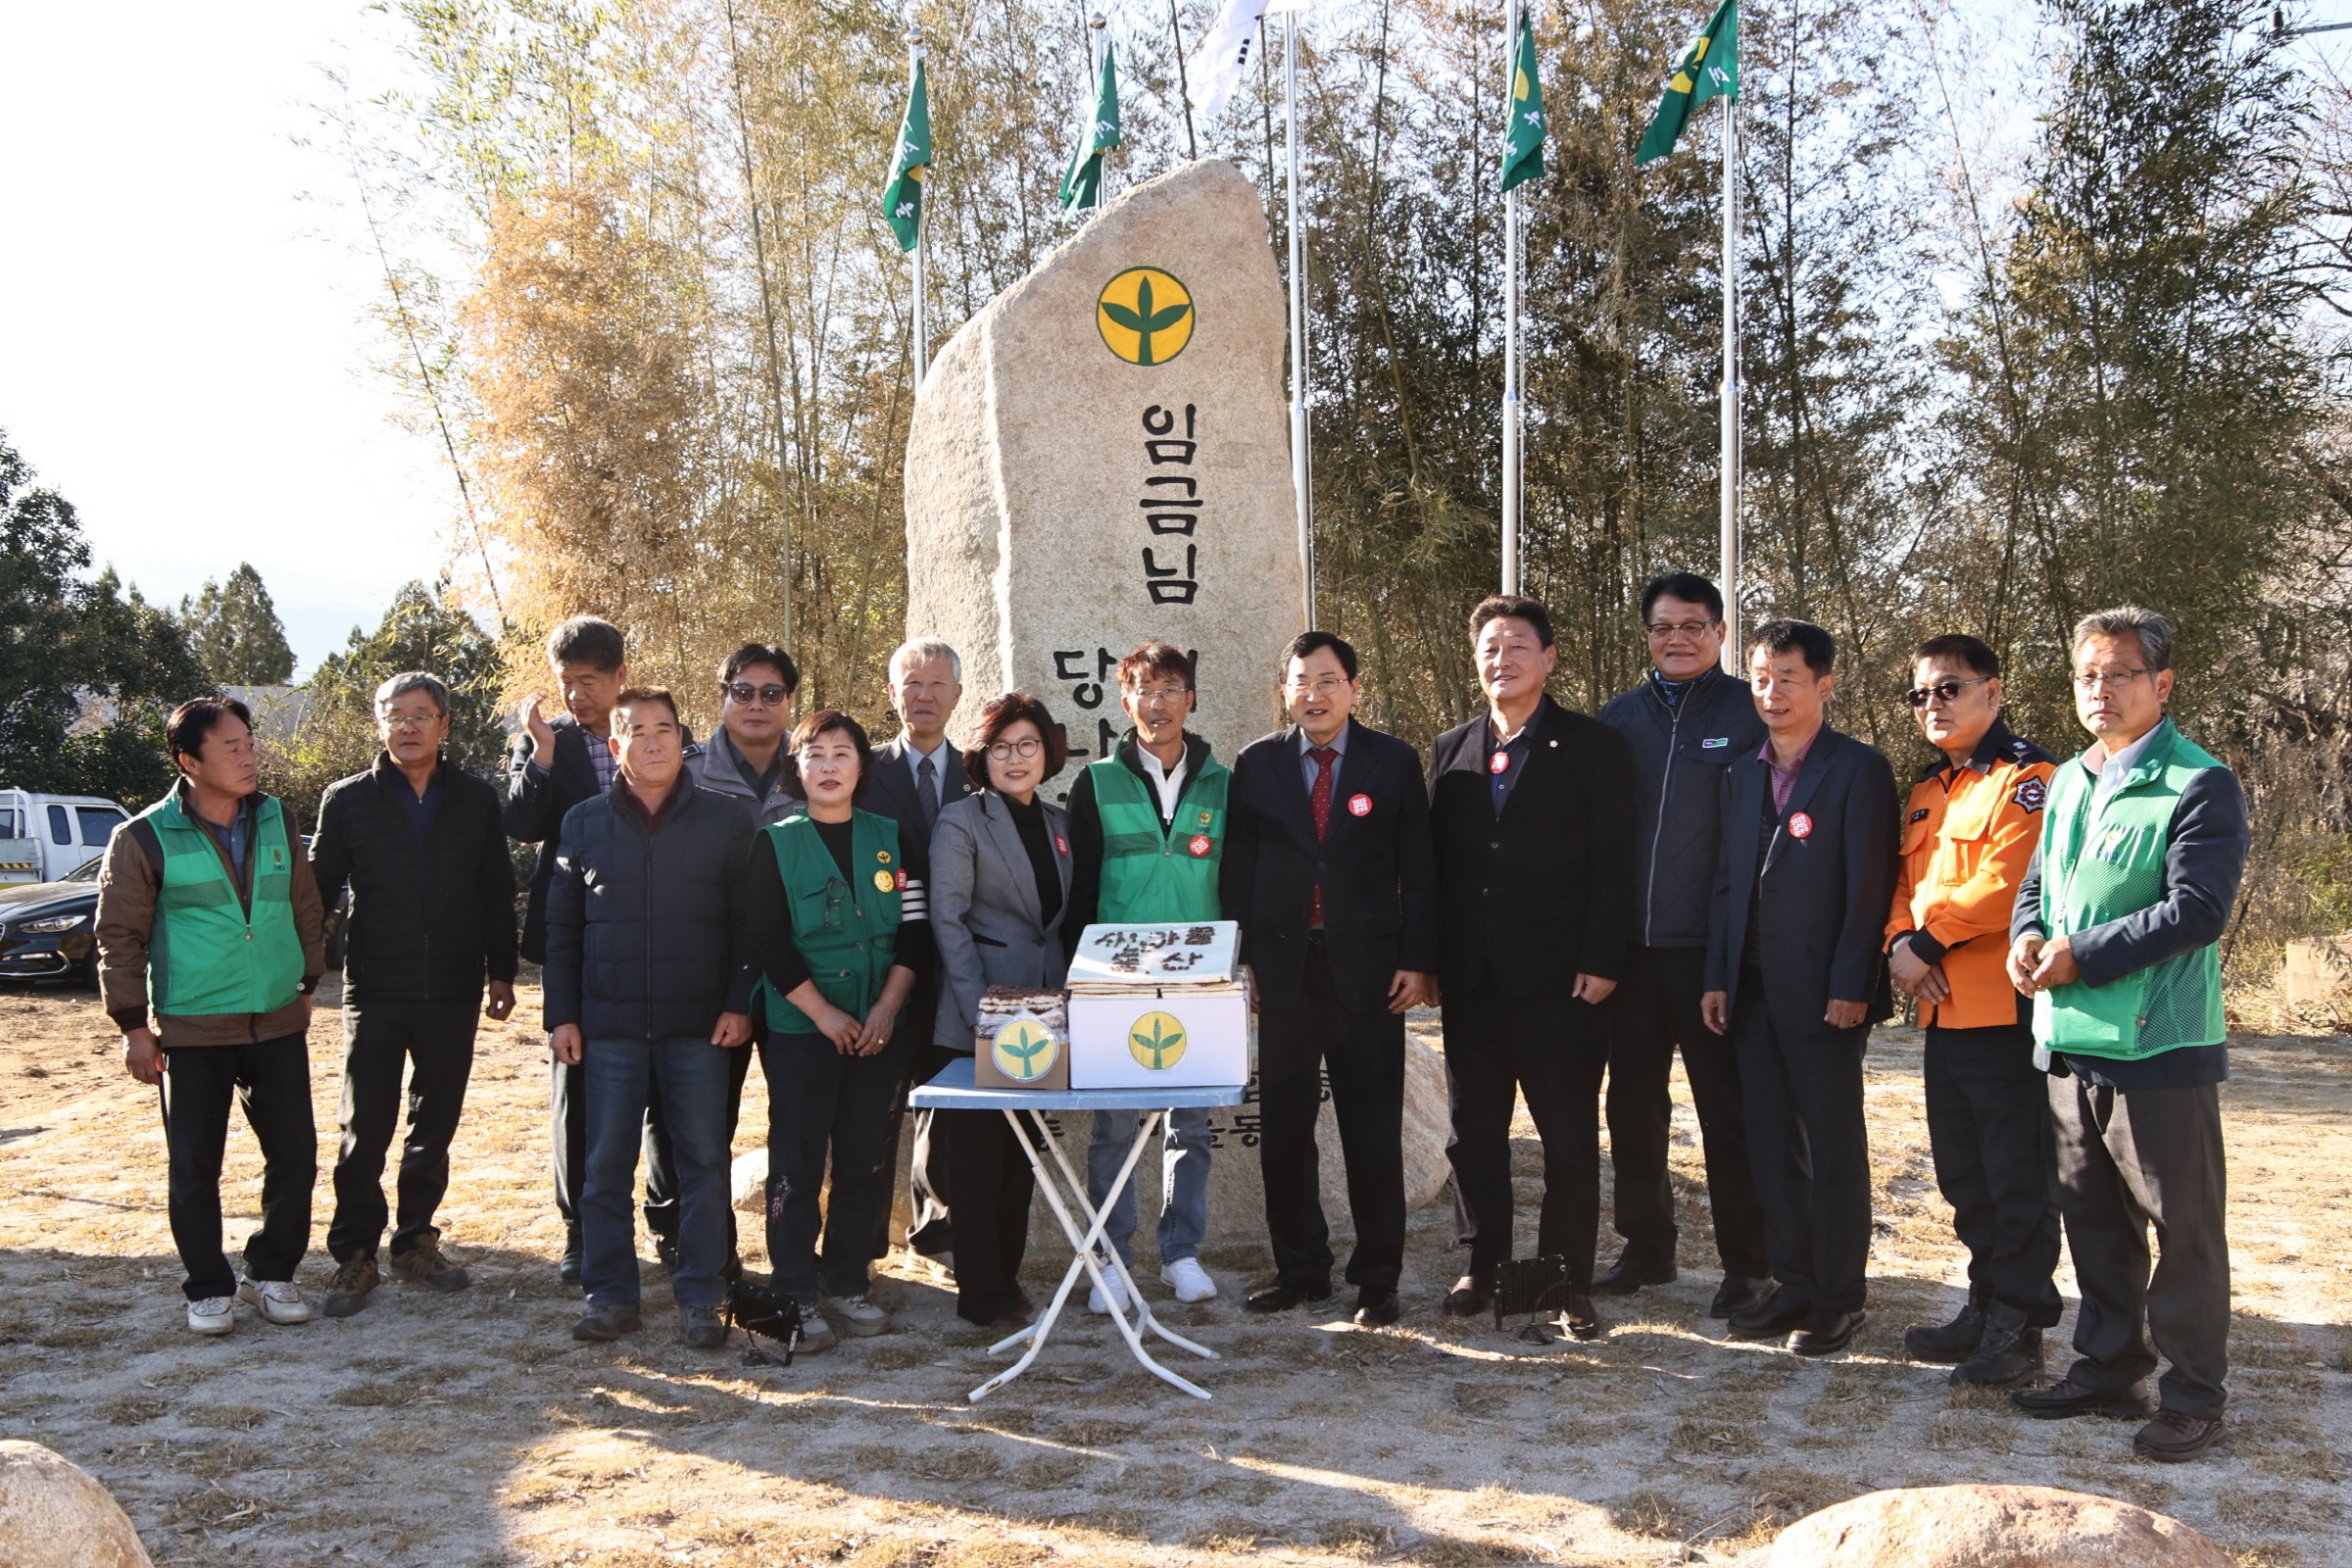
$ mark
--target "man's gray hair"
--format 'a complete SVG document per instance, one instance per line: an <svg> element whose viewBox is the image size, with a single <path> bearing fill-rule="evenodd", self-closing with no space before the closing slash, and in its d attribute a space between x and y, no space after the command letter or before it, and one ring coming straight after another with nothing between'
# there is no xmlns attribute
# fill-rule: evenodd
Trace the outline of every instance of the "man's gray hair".
<svg viewBox="0 0 2352 1568"><path fill-rule="evenodd" d="M411 692L421 691L427 694L437 707L438 716L447 716L450 711L450 695L445 683L430 673L411 671L394 675L379 684L374 694L373 705L379 714L401 697Z"/></svg>
<svg viewBox="0 0 2352 1568"><path fill-rule="evenodd" d="M956 649L942 639L926 637L906 641L893 653L888 665L889 684L896 687L908 666L938 659L945 659L950 662L954 679L959 686L961 682L960 658Z"/></svg>
<svg viewBox="0 0 2352 1568"><path fill-rule="evenodd" d="M2075 626L2069 647L2070 656L2091 637L2135 637L2145 668L2152 672L2172 669L2174 632L2168 619L2160 613L2135 606L2122 606L2085 614Z"/></svg>

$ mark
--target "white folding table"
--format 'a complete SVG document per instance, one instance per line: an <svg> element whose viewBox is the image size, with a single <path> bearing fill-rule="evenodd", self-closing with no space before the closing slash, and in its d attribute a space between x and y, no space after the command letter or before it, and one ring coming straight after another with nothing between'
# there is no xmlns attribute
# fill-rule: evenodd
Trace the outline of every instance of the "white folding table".
<svg viewBox="0 0 2352 1568"><path fill-rule="evenodd" d="M909 1102L916 1107L955 1110L1000 1110L1008 1118L1075 1255L1046 1310L1033 1322L989 1348L995 1355L1026 1341L1027 1348L1015 1363L966 1395L974 1403L1020 1374L1036 1359L1082 1273L1113 1303L1112 1317L1135 1358L1152 1373L1200 1399L1212 1397L1206 1391L1158 1363L1146 1349L1142 1329L1201 1357L1216 1360L1216 1353L1172 1332L1158 1321L1115 1249L1100 1248L1107 1215L1119 1193L1130 1183L1146 1146L1172 1108L1232 1106L1245 1102L1243 1087L1067 1090L1003 1090L975 1088L972 1057L964 1056L947 1065L936 1078L912 1091ZM1070 1163L1044 1118L1051 1112L1131 1110L1141 1113L1134 1142L1100 1210L1089 1201L1086 1182ZM1135 1313L1131 1323L1104 1272L1104 1262L1122 1283ZM1072 1207L1088 1221L1082 1229ZM1025 1113L1034 1129L1022 1126Z"/></svg>

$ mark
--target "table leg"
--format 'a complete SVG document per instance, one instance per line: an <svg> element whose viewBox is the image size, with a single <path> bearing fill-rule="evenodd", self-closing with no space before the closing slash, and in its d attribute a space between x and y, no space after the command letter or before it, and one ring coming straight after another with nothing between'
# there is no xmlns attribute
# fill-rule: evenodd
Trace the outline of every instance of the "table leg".
<svg viewBox="0 0 2352 1568"><path fill-rule="evenodd" d="M1132 1326L1118 1306L1096 1255L1113 1200L1131 1179L1152 1135L1165 1118L1166 1112L1150 1112L1140 1119L1137 1135L1113 1186L1099 1209L1088 1200L1086 1184L1074 1171L1041 1117L1032 1112L1039 1136L1034 1142L1022 1132L1016 1111L1006 1110L1059 1225L1076 1251L1047 1309L1038 1321L993 1346L990 1353L999 1353L1026 1340L1028 1347L1018 1361L966 1396L974 1403L1022 1372L1037 1357L1082 1271L1112 1304L1112 1315L1133 1355L1150 1371L1197 1397L1211 1398L1210 1394L1158 1364L1144 1348L1137 1327L1148 1325L1163 1338L1206 1358L1217 1358L1214 1352L1175 1335L1157 1322L1115 1248L1106 1253L1137 1310L1137 1323ZM1062 1183L1090 1222L1082 1233L1061 1194ZM1062 1181L1058 1184L1038 1153L1039 1143L1050 1150Z"/></svg>

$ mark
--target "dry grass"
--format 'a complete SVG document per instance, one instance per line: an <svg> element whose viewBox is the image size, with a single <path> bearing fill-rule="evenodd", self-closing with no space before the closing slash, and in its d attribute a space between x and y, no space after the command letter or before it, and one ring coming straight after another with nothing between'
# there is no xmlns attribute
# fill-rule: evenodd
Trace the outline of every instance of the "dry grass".
<svg viewBox="0 0 2352 1568"><path fill-rule="evenodd" d="M1703 1309L1714 1283L1695 1141L1674 1146L1685 1280L1603 1305L1608 1338L1537 1347L1435 1310L1456 1265L1443 1209L1414 1216L1402 1326L1375 1336L1244 1314L1240 1286L1264 1274L1263 1250L1229 1242L1206 1250L1227 1294L1167 1320L1222 1354L1193 1371L1218 1397L1202 1405L1138 1371L1101 1320L1073 1311L1030 1376L972 1407L992 1334L961 1323L935 1280L896 1273L877 1282L899 1332L776 1368L677 1345L659 1266L645 1264L650 1329L616 1348L579 1347L564 1332L578 1301L552 1274L563 1233L545 1199L545 1069L527 1027L486 1028L443 1224L476 1288L446 1299L387 1285L360 1317L197 1343L180 1332L152 1098L114 1075L111 1033L82 1001L0 996L0 1433L54 1445L108 1483L165 1564L308 1568L326 1562L809 1568L857 1562L922 1568L1229 1568L1238 1562L1646 1565L1692 1550L1750 1568L1781 1528L1804 1513L1877 1487L1983 1480L2069 1484L2159 1507L2217 1538L2248 1565L2352 1561L2339 1495L2352 1436L2352 1276L2334 1264L2352 1166L2341 1130L2352 1102L2352 1049L2317 1042L2244 1042L2228 1095L2238 1305L2230 1446L2199 1465L2158 1468L2132 1461L2124 1423L2019 1421L2003 1399L1895 1359L1904 1324L1951 1315L1961 1263L1927 1166L1914 1035L1885 1033L1869 1056L1869 1103L1881 1193L1870 1328L1843 1361L1806 1365L1770 1347L1724 1344ZM251 1229L259 1169L240 1130L224 1180L232 1243ZM316 1103L331 1144L336 1040L325 1023L313 1040ZM764 1128L763 1088L753 1076L743 1146ZM37 1081L10 1069L34 1053L54 1070ZM1039 1253L1027 1284L1050 1289L1051 1257Z"/></svg>

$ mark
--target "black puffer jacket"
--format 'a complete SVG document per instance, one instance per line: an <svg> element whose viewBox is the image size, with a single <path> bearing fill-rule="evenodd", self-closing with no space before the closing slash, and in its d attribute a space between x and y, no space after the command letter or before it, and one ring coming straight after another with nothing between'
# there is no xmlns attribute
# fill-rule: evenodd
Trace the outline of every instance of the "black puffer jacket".
<svg viewBox="0 0 2352 1568"><path fill-rule="evenodd" d="M1596 716L1625 736L1632 750L1637 782L1636 944L1663 949L1704 949L1708 942L1710 902L1715 880L1724 770L1735 759L1754 757L1766 734L1746 684L1717 667L1697 679L1677 705L1669 705L1652 678L1609 702Z"/></svg>
<svg viewBox="0 0 2352 1568"><path fill-rule="evenodd" d="M543 975L546 1028L577 1023L586 1038L653 1040L711 1033L720 1011L747 1012L753 976L743 933L754 820L748 802L698 788L682 775L650 835L642 812L618 779L608 793L577 805L564 816L547 905L547 953Z"/></svg>
<svg viewBox="0 0 2352 1568"><path fill-rule="evenodd" d="M413 788L388 755L380 754L372 770L337 781L324 792L311 853L313 870L325 907L334 909L348 884L352 904L344 940L345 1003L355 1004L478 1001L486 981L513 982L517 970L513 869L501 821L501 798L491 785L443 760L435 775L440 799L426 835L426 853L420 865L407 809L397 794Z"/></svg>

